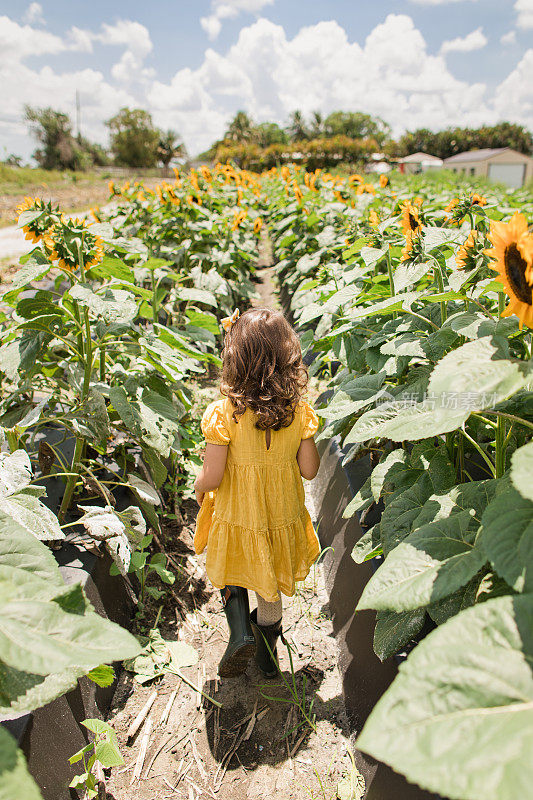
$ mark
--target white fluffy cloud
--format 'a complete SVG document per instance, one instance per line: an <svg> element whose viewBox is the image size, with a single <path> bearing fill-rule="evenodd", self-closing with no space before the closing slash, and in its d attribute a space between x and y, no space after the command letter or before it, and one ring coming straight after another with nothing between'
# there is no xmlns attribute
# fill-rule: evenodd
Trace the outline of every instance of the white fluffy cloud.
<svg viewBox="0 0 533 800"><path fill-rule="evenodd" d="M28 7L25 12L22 18L23 22L30 24L44 24L43 9L41 4L37 2L32 2Z"/></svg>
<svg viewBox="0 0 533 800"><path fill-rule="evenodd" d="M147 100L157 120L171 119L174 126L183 133L191 150L197 152L221 135L230 116L239 107L245 108L257 121L275 119L282 123L296 107L309 114L314 108L326 113L338 108L363 110L381 116L390 122L396 132L420 126L438 127L453 124L480 124L494 116L484 101L485 87L482 83L469 84L453 77L442 56L429 54L424 38L409 16L391 14L371 32L363 45L349 41L345 30L334 20L302 28L292 40L288 38L283 28L263 18L242 29L235 45L224 56L209 49L201 66L195 70L181 70L169 84L154 83Z"/></svg>
<svg viewBox="0 0 533 800"><path fill-rule="evenodd" d="M443 53L483 46L486 42L482 29L446 43L438 54L432 53L409 15L391 13L367 35L366 41L352 41L337 21L324 21L301 28L291 39L282 26L262 18L242 28L234 45L224 52L208 47L198 67L180 69L168 82L157 78L148 61L154 48L147 28L132 20L122 20L94 31L73 28L62 38L32 26L15 23L7 17L0 17L0 79L4 88L0 137L8 151L30 153L32 144L21 121L23 104L50 105L73 115L76 87L81 93L83 134L104 143L108 133L103 123L124 105L148 108L158 126L179 130L192 154L204 149L222 135L235 110L243 108L257 121L275 120L282 124L297 107L307 114L317 109L326 114L336 109L360 110L383 117L392 125L395 134L422 126L436 129L454 124L475 126L507 119L533 127L533 98L530 79L533 68L533 50L529 50L509 75L490 93L484 83L459 80L453 75L453 61L447 64ZM63 73L53 69L53 57L66 51L98 55L102 48L117 48L117 59L108 74L81 66ZM265 0L239 0L230 6L238 11L257 11ZM29 55L47 56L48 66L38 69Z"/></svg>
<svg viewBox="0 0 533 800"><path fill-rule="evenodd" d="M253 13L257 14L261 11L263 7L274 4L275 0L212 0L211 5L211 13L207 16L200 19L201 26L206 32L211 41L217 38L221 30L223 20L236 17L241 12Z"/></svg>
<svg viewBox="0 0 533 800"><path fill-rule="evenodd" d="M443 42L440 51L442 55L449 52L469 52L483 48L487 44L488 40L480 27L463 37L459 37Z"/></svg>
<svg viewBox="0 0 533 800"><path fill-rule="evenodd" d="M516 31L512 30L501 36L500 43L506 46L516 44Z"/></svg>
<svg viewBox="0 0 533 800"><path fill-rule="evenodd" d="M514 8L517 13L517 27L524 29L528 29L533 28L533 0L515 0Z"/></svg>

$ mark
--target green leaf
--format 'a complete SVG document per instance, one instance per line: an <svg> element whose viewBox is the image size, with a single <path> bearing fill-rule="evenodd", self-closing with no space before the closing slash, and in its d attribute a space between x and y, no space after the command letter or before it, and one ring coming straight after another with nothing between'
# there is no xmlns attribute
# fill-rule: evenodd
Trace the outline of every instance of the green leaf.
<svg viewBox="0 0 533 800"><path fill-rule="evenodd" d="M107 442L110 436L110 422L105 401L103 395L92 387L89 394L75 413L75 417L73 420L73 426L77 433L89 439L90 443L97 447L101 448L105 451L107 447Z"/></svg>
<svg viewBox="0 0 533 800"><path fill-rule="evenodd" d="M217 307L218 304L215 295L211 292L204 289L180 287L177 291L179 301L189 301Z"/></svg>
<svg viewBox="0 0 533 800"><path fill-rule="evenodd" d="M17 798L21 800L42 800L42 796L37 785L28 770L27 763L22 751L18 749L15 739L0 725L0 800L13 800Z"/></svg>
<svg viewBox="0 0 533 800"><path fill-rule="evenodd" d="M506 483L502 491L498 493L487 507L482 517L482 530L480 536L480 544L495 570L509 585L519 592L533 592L533 502L525 498L511 485Z"/></svg>
<svg viewBox="0 0 533 800"><path fill-rule="evenodd" d="M324 408L320 410L320 415L328 419L341 419L355 413L365 406L375 401L382 394L381 389L386 378L384 371L379 373L363 375L344 383L334 395L330 403Z"/></svg>
<svg viewBox="0 0 533 800"><path fill-rule="evenodd" d="M466 420L471 412L467 409L461 408L456 409L448 407L448 401L445 396L439 395L416 404L406 404L399 400L379 406L364 413L355 424L344 442L364 442L374 438L387 438L397 442L424 439L454 430L461 426Z"/></svg>
<svg viewBox="0 0 533 800"><path fill-rule="evenodd" d="M423 627L425 616L425 609L417 609L399 613L388 611L377 611L373 645L376 655L383 661L397 653L416 637Z"/></svg>
<svg viewBox="0 0 533 800"><path fill-rule="evenodd" d="M402 449L395 449L379 462L373 470L370 479L371 490L374 499L377 503L381 495L385 481L396 473L405 470L405 465L407 457L407 453Z"/></svg>
<svg viewBox="0 0 533 800"><path fill-rule="evenodd" d="M96 614L78 584L65 586L54 558L46 547L17 523L0 512L0 651L1 655L0 684L0 714L22 713L45 704L74 686L77 678L102 663L114 661L135 654L139 649L136 640L126 631Z"/></svg>
<svg viewBox="0 0 533 800"><path fill-rule="evenodd" d="M422 526L409 535L392 550L364 588L357 609L389 610L399 612L417 609L448 596L467 583L478 571L487 559L481 548L474 546L479 523L467 509L451 516Z"/></svg>
<svg viewBox="0 0 533 800"><path fill-rule="evenodd" d="M151 505L160 505L161 501L158 493L150 484L134 475L130 474L127 479L127 482L138 497Z"/></svg>
<svg viewBox="0 0 533 800"><path fill-rule="evenodd" d="M7 295L14 297L15 293L19 291L31 282L41 279L51 269L51 265L47 261L45 264L39 263L34 259L29 259L24 266L13 275L8 285L3 288L0 292L0 297Z"/></svg>
<svg viewBox="0 0 533 800"><path fill-rule="evenodd" d="M122 386L110 387L109 394L110 402L125 425L128 430L137 438L142 437L142 423L141 416L136 406L131 402L125 389Z"/></svg>
<svg viewBox="0 0 533 800"><path fill-rule="evenodd" d="M61 528L55 515L28 490L22 490L7 497L0 497L0 511L11 517L37 538L43 541L58 541L64 539L65 535ZM31 487L32 490L38 487Z"/></svg>
<svg viewBox="0 0 533 800"><path fill-rule="evenodd" d="M428 635L414 650L400 667L399 674L374 709L357 741L357 746L364 752L382 761L424 788L454 800L513 800L527 796L533 783L533 762L531 758L533 742L533 595L493 599L462 612Z"/></svg>
<svg viewBox="0 0 533 800"><path fill-rule="evenodd" d="M100 687L107 687L113 684L115 677L115 672L112 666L105 664L101 664L88 672L86 676Z"/></svg>
<svg viewBox="0 0 533 800"><path fill-rule="evenodd" d="M533 501L533 483L532 479L533 473L533 441L516 450L513 454L511 460L511 464L510 475L512 483L524 498Z"/></svg>
<svg viewBox="0 0 533 800"><path fill-rule="evenodd" d="M428 391L454 400L456 406L473 411L478 411L492 407L511 396L530 381L533 373L533 365L528 362L507 360L501 357L500 340L487 336L467 343L447 354L435 367L430 377Z"/></svg>
<svg viewBox="0 0 533 800"><path fill-rule="evenodd" d="M399 263L394 272L393 277L394 287L396 292L401 292L419 281L428 271L430 267L430 262L412 262L408 261Z"/></svg>
<svg viewBox="0 0 533 800"><path fill-rule="evenodd" d="M101 262L88 270L90 277L104 278L113 278L128 283L134 283L135 279L133 271L119 258L104 256Z"/></svg>
<svg viewBox="0 0 533 800"><path fill-rule="evenodd" d="M82 284L76 284L70 290L70 296L84 306L88 307L93 315L101 317L108 324L118 324L132 321L137 316L137 302L130 291L103 287L98 293L94 292L90 286Z"/></svg>
<svg viewBox="0 0 533 800"><path fill-rule="evenodd" d="M0 497L6 497L28 486L32 478L32 467L28 453L24 449L19 449L11 454L5 453L0 453Z"/></svg>

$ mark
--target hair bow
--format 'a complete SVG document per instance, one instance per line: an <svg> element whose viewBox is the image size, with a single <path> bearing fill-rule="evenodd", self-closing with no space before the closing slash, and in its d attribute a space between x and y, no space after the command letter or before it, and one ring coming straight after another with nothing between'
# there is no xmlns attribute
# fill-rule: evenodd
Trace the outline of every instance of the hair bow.
<svg viewBox="0 0 533 800"><path fill-rule="evenodd" d="M238 308L236 308L230 317L223 318L221 321L221 325L226 332L228 332L239 317L240 313Z"/></svg>

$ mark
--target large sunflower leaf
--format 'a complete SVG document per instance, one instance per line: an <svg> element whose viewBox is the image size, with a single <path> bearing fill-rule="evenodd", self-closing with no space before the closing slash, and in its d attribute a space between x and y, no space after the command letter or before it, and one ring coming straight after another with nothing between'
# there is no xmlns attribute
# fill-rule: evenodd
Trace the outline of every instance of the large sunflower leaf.
<svg viewBox="0 0 533 800"><path fill-rule="evenodd" d="M394 548L366 585L358 605L357 610L368 609L387 610L399 612L417 609L450 595L468 582L478 571L486 560L485 554L476 544L476 535L479 524L467 509L451 516L420 527Z"/></svg>
<svg viewBox="0 0 533 800"><path fill-rule="evenodd" d="M533 595L496 598L465 610L428 635L414 650L400 667L398 676L374 709L357 741L359 749L388 764L424 788L454 800L516 800L529 795L533 779L533 672Z"/></svg>
<svg viewBox="0 0 533 800"><path fill-rule="evenodd" d="M22 752L17 746L15 739L0 725L0 800L12 800L17 797L21 800L42 800L42 796L37 785L28 770L26 760Z"/></svg>
<svg viewBox="0 0 533 800"><path fill-rule="evenodd" d="M344 383L334 395L330 403L324 408L320 410L320 415L331 420L341 419L355 413L365 406L373 402L381 395L380 391L386 378L384 371L379 373L363 375Z"/></svg>
<svg viewBox="0 0 533 800"><path fill-rule="evenodd" d="M455 430L465 422L469 415L469 410L464 408L449 408L447 398L438 396L419 403L405 404L399 400L365 412L354 425L345 440L346 443L364 442L374 438L388 438L394 441L399 442L406 440L420 440Z"/></svg>
<svg viewBox="0 0 533 800"><path fill-rule="evenodd" d="M48 548L13 520L0 513L0 650L2 662L0 672L0 701L3 713L17 713L48 702L74 685L77 677L100 664L135 655L139 649L137 641L125 630L96 614L79 584L65 586L56 563Z"/></svg>
<svg viewBox="0 0 533 800"><path fill-rule="evenodd" d="M487 336L468 342L442 358L435 367L430 377L427 391L449 398L450 404L453 398L456 406L474 411L492 407L515 393L529 382L533 374L533 365L529 362L509 360L501 357L501 339Z"/></svg>
<svg viewBox="0 0 533 800"><path fill-rule="evenodd" d="M0 511L11 517L37 538L43 541L57 541L65 538L56 516L28 489L12 493L9 497L0 497Z"/></svg>
<svg viewBox="0 0 533 800"><path fill-rule="evenodd" d="M533 442L530 442L514 452L511 459L510 477L513 484L523 497L533 502L533 483L532 479L533 471Z"/></svg>
<svg viewBox="0 0 533 800"><path fill-rule="evenodd" d="M424 608L399 613L388 611L381 611L377 612L373 645L376 655L383 661L398 652L414 638L421 630L424 623L425 615Z"/></svg>
<svg viewBox="0 0 533 800"><path fill-rule="evenodd" d="M11 454L0 453L0 497L7 497L25 487L29 484L32 478L32 469L30 459L27 452L20 448Z"/></svg>
<svg viewBox="0 0 533 800"><path fill-rule="evenodd" d="M511 484L506 484L504 490L498 493L486 509L481 519L483 527L480 537L480 544L495 570L511 587L520 592L533 592L533 502L525 498Z"/></svg>

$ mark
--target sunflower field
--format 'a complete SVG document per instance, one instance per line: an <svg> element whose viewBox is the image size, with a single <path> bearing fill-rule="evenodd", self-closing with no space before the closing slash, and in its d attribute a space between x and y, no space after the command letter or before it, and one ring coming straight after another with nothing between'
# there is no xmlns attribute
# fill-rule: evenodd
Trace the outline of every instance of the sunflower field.
<svg viewBox="0 0 533 800"><path fill-rule="evenodd" d="M151 191L139 184L109 187L114 203L88 220L66 219L56 207L28 197L18 222L36 246L3 294L0 323L1 419L5 444L0 459L0 598L1 629L14 633L9 648L1 644L0 713L6 715L40 706L74 686L76 679L99 665L136 654L136 639L96 615L81 591L67 599L47 544L75 536L107 548L119 572L133 571L146 562L146 525L158 531L157 506L179 511L180 500L189 490L199 437L198 422L190 417L195 377L220 364L220 318L250 303L259 238L271 237L280 293L299 332L310 370L325 390L318 412L324 421L319 438L340 441L345 462L369 457L372 472L343 513L358 516L364 533L354 545L352 558L376 566L356 609L377 611L373 649L382 660L405 652L396 679L374 709L357 741L358 747L426 789L455 800L513 800L526 795L533 778L530 754L533 743L533 235L527 226L533 215L532 195L442 175L394 177L343 176L286 165L258 175L219 165L192 171ZM48 621L39 628L38 656L28 637L32 618ZM6 777L17 786L25 767L15 756ZM60 613L71 647L57 641L55 616ZM58 499L54 510L40 500L53 483ZM164 575L166 566L153 557L153 569Z"/></svg>

